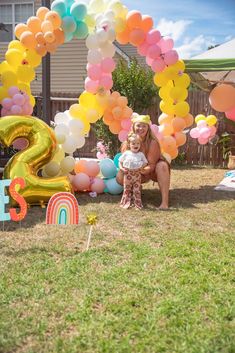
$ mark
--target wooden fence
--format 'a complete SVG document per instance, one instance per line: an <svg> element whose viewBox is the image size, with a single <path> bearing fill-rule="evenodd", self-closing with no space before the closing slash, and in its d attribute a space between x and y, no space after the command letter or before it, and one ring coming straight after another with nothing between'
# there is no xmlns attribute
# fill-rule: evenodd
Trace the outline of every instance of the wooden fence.
<svg viewBox="0 0 235 353"><path fill-rule="evenodd" d="M213 166L226 167L227 162L223 157L223 151L222 144L209 144L202 146L197 143L197 140L191 138L188 133L187 141L185 145L180 148L180 154L186 163L192 165L208 165ZM234 149L232 154L235 154L235 129L232 125L226 124L223 118L224 117L223 113L216 112L210 107L208 99L208 93L201 91L189 91L188 101L190 105L190 111L193 116L202 113L207 115L214 114L218 117L218 132L219 137L225 131L229 133L231 137L231 143ZM78 102L76 97L67 95L64 98L62 94L56 94L56 97L51 97L51 121L57 112L63 112L69 108L73 104ZM78 151L77 152L76 156L83 157L95 157L96 154L95 149L97 141L92 125L89 135L86 139L86 143L83 148ZM161 113L159 109L159 101L157 97L152 105L144 113L148 113L151 117L152 122L157 123L158 121L158 117ZM34 115L42 119L42 97L36 97L36 103Z"/></svg>

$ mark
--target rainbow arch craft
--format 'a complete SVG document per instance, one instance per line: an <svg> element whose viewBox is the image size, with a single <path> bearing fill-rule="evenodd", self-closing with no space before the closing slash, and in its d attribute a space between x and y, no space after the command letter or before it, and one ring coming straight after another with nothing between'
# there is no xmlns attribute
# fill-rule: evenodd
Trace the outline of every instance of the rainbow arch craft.
<svg viewBox="0 0 235 353"><path fill-rule="evenodd" d="M79 220L79 214L78 203L74 195L70 193L65 192L61 192L53 195L50 199L48 203L46 215L46 224L61 225L73 225L78 224Z"/></svg>
<svg viewBox="0 0 235 353"><path fill-rule="evenodd" d="M31 115L35 100L31 93L30 84L35 77L35 68L40 65L42 57L49 53L54 53L58 46L75 38L80 39L86 39L86 45L88 49L87 62L87 77L84 83L85 91L78 97L78 103L72 105L67 113L54 119L57 124L64 123L66 119L75 120L82 124L80 135L76 133L76 140L69 136L59 142L66 153L70 153L77 148L81 148L85 141L84 136L90 131L90 124L94 123L101 118L113 134L117 134L120 141L124 141L130 128L133 111L128 105L128 100L117 92L111 92L113 84L112 75L116 65L113 59L115 53L115 47L113 43L116 39L121 45L129 43L137 48L138 53L146 58L146 62L154 72L154 82L159 88L161 116L159 118L159 126L155 125L153 131L159 140L162 153L170 159L176 158L178 154L178 147L186 142L185 128L192 126L193 120L189 105L186 101L188 94L187 89L190 83L190 78L185 72L185 63L180 60L172 39L164 37L154 25L152 17L147 15L143 15L138 11L130 11L118 0L87 0L86 2L77 0L54 0L51 5L51 10L40 6L35 16L30 17L27 22L18 24L15 29L16 40L10 42L4 60L0 65L0 74L2 85L0 89L0 102L3 106L1 116L14 115ZM24 106L19 97L12 100L11 94L17 92L12 88L16 87L25 94Z"/></svg>

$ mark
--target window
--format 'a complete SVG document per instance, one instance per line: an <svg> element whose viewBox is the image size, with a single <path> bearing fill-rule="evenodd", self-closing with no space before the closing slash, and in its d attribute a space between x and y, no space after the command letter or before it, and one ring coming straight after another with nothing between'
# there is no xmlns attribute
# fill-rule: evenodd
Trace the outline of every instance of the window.
<svg viewBox="0 0 235 353"><path fill-rule="evenodd" d="M0 4L0 23L4 23L5 27L7 31L3 30L0 31L0 42L9 42L15 38L14 34L14 30L15 26L19 23L26 23L27 19L34 14L34 12L33 3L14 3L10 4Z"/></svg>

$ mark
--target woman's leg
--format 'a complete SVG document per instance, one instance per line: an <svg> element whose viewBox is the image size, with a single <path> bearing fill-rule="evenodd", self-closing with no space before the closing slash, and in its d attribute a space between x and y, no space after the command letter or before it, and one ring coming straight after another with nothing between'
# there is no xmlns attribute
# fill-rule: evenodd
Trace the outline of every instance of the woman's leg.
<svg viewBox="0 0 235 353"><path fill-rule="evenodd" d="M156 166L155 170L161 194L162 199L159 209L167 209L169 205L169 198L170 178L170 172L169 165L164 161L159 161Z"/></svg>

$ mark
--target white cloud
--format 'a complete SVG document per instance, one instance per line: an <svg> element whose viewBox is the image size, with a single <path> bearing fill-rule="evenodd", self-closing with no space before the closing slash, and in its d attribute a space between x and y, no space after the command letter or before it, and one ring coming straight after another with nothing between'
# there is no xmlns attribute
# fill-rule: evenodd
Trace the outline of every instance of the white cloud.
<svg viewBox="0 0 235 353"><path fill-rule="evenodd" d="M176 41L181 38L185 31L187 27L188 26L193 22L189 20L180 20L173 22L175 21L168 20L164 18L161 18L157 26L157 28L161 33L164 36L169 36L175 41Z"/></svg>
<svg viewBox="0 0 235 353"><path fill-rule="evenodd" d="M213 38L209 38L202 36L204 35L199 35L193 39L191 38L185 38L184 43L180 46L176 48L180 58L183 59L187 59L200 53L207 50L207 48L211 45L215 45L215 39Z"/></svg>
<svg viewBox="0 0 235 353"><path fill-rule="evenodd" d="M229 41L234 37L231 35L229 35L225 37L225 42Z"/></svg>

